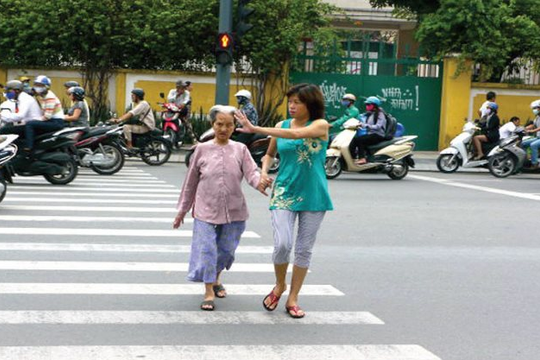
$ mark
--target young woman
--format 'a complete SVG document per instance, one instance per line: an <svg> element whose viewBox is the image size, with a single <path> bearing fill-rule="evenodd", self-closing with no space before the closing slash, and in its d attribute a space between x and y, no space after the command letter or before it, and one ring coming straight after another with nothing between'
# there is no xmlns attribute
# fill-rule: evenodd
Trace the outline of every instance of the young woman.
<svg viewBox="0 0 540 360"><path fill-rule="evenodd" d="M263 159L262 176L267 176L270 166L278 151L280 156L280 169L273 188L270 204L275 246L273 256L276 284L272 291L263 300L263 307L269 311L275 310L282 294L287 290L286 276L290 255L294 241L294 225L298 220L298 233L296 239L294 264L290 290L286 305L286 311L292 318L302 318L306 314L298 305L298 296L308 270L317 233L326 211L333 209L327 186L324 167L328 137L329 124L324 118L324 100L321 90L314 84L301 84L292 87L287 94L289 112L292 118L278 123L275 128L267 128L252 125L243 113L237 112L236 117L243 126L241 131L258 133L273 136L267 153Z"/></svg>
<svg viewBox="0 0 540 360"><path fill-rule="evenodd" d="M473 143L476 151L476 155L473 160L478 160L483 158L484 156L482 147L482 143L494 143L498 141L500 136L499 132L500 120L497 114L498 110L498 105L494 102L489 102L486 106L487 108L485 113L485 117L486 121L480 125L482 129L480 135L473 136Z"/></svg>
<svg viewBox="0 0 540 360"><path fill-rule="evenodd" d="M68 91L71 100L73 104L64 117L64 121L71 127L89 127L89 113L84 101L85 97L85 90L81 87L71 87Z"/></svg>
<svg viewBox="0 0 540 360"><path fill-rule="evenodd" d="M172 227L177 229L183 222L188 211L193 207L194 228L189 268L187 277L188 281L205 282L205 291L204 300L200 306L202 310L214 310L215 306L214 300L216 296L220 298L226 297L226 291L220 281L220 275L223 270L231 267L234 261L236 248L244 231L248 213L245 199L242 191L241 184L243 177L253 187L258 189L266 195L264 191L272 182L268 177L262 177L257 170L257 166L245 145L229 139L235 128L234 107L217 105L211 109L209 115L215 134L215 140L197 145L182 190L178 203L178 213Z"/></svg>

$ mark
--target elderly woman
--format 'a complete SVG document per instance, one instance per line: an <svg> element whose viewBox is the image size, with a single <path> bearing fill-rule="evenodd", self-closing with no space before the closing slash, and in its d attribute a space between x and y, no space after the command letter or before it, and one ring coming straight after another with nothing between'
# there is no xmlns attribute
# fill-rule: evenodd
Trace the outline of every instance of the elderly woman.
<svg viewBox="0 0 540 360"><path fill-rule="evenodd" d="M193 236L189 268L187 277L188 281L205 282L205 296L200 308L211 312L215 307L214 298L226 298L226 292L220 280L220 275L223 270L231 267L234 261L236 248L244 231L248 213L245 199L241 187L243 177L254 188L266 195L265 190L272 181L267 177L261 177L256 165L245 145L229 139L235 128L234 107L216 105L210 111L209 115L215 135L214 140L198 145L196 149L183 185L177 208L178 212L172 227L177 229L183 222L188 211L193 208L192 215L194 219Z"/></svg>

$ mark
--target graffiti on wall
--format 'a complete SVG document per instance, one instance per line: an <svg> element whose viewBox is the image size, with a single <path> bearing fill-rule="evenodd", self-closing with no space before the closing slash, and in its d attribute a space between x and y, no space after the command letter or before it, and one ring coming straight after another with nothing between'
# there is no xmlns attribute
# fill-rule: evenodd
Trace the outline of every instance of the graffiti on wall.
<svg viewBox="0 0 540 360"><path fill-rule="evenodd" d="M323 94L327 108L340 109L341 107L341 100L347 92L347 87L343 86L338 86L335 82L330 85L325 79L319 86Z"/></svg>
<svg viewBox="0 0 540 360"><path fill-rule="evenodd" d="M419 87L417 84L413 90L409 89L404 89L397 87L391 87L382 89L382 96L386 99L386 103L390 105L393 110L409 110L418 111L420 110L419 103Z"/></svg>

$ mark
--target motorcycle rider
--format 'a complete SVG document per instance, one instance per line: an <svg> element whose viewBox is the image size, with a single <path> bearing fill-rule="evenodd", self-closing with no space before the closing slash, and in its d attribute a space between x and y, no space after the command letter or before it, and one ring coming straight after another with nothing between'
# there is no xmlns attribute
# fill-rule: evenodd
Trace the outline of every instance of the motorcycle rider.
<svg viewBox="0 0 540 360"><path fill-rule="evenodd" d="M66 90L66 93L71 100L71 98L70 89L74 87L80 87L82 88L80 84L76 81L71 80L64 83L64 86ZM88 115L88 123L90 120L90 109L87 101L86 98L83 100L84 106L85 104L86 111ZM71 102L71 108L74 104L74 102L72 99Z"/></svg>
<svg viewBox="0 0 540 360"><path fill-rule="evenodd" d="M23 83L23 91L28 94L32 96L34 96L34 93L32 88L30 84L30 78L26 76L22 76L18 79Z"/></svg>
<svg viewBox="0 0 540 360"><path fill-rule="evenodd" d="M191 87L191 82L185 82L179 79L176 83L176 88L169 91L167 98L169 103L174 103L181 111L179 115L185 125L188 134L192 139L193 144L197 144L197 139L194 133L192 125L190 119L190 111L191 99L190 92L187 87Z"/></svg>
<svg viewBox="0 0 540 360"><path fill-rule="evenodd" d="M371 96L366 99L364 103L366 107L367 116L367 120L365 123L361 123L361 127L367 129L367 135L355 136L348 147L352 157L359 159L355 161L355 165L362 165L367 163L366 152L367 147L385 141L386 117L384 111L381 107L382 102L377 96Z"/></svg>
<svg viewBox="0 0 540 360"><path fill-rule="evenodd" d="M514 132L519 125L520 123L520 118L515 116L514 115L507 123L500 127L499 132L499 136L500 140L510 137Z"/></svg>
<svg viewBox="0 0 540 360"><path fill-rule="evenodd" d="M330 124L330 135L331 137L344 130L343 125L346 121L352 118L357 118L360 113L357 107L354 106L356 99L355 95L349 93L342 96L341 104L345 109L344 115Z"/></svg>
<svg viewBox="0 0 540 360"><path fill-rule="evenodd" d="M1 118L5 125L0 128L0 134L16 134L22 136L25 128L22 123L23 121L40 120L42 117L42 112L39 104L36 99L24 91L24 84L18 80L11 80L4 86L4 97L9 100L15 103L15 112L2 112Z"/></svg>
<svg viewBox="0 0 540 360"><path fill-rule="evenodd" d="M495 103L496 101L496 93L492 91L489 91L486 95L486 101L483 103L478 111L478 116L479 114L481 120L482 119L487 115L488 104L491 102Z"/></svg>
<svg viewBox="0 0 540 360"><path fill-rule="evenodd" d="M33 88L36 94L36 97L41 107L43 114L41 120L33 120L26 123L25 128L25 146L24 150L29 152L32 150L34 143L34 137L37 132L53 132L62 129L64 126L64 115L62 105L59 99L50 89L51 81L47 76L39 75L34 81L34 86Z"/></svg>
<svg viewBox="0 0 540 360"><path fill-rule="evenodd" d="M155 120L153 112L149 103L144 100L145 93L143 89L135 88L131 91L132 105L132 109L118 119L112 119L113 122L125 122L123 129L127 144L127 149L133 149L132 134L144 134L155 129ZM131 119L131 122L138 121L134 124L127 124Z"/></svg>
<svg viewBox="0 0 540 360"><path fill-rule="evenodd" d="M499 141L500 134L499 133L500 120L497 114L498 110L498 105L494 102L490 102L487 104L487 108L485 112L485 122L480 123L481 130L481 134L473 137L473 141L476 151L476 155L472 160L481 160L484 156L482 147L482 143L488 143L490 144Z"/></svg>
<svg viewBox="0 0 540 360"><path fill-rule="evenodd" d="M87 108L84 102L85 98L85 92L83 88L78 86L70 87L68 91L71 100L73 104L69 110L63 120L67 123L67 126L74 127L89 127L89 116Z"/></svg>
<svg viewBox="0 0 540 360"><path fill-rule="evenodd" d="M234 94L239 105L240 110L242 110L248 119L254 126L258 126L258 113L255 107L251 102L252 96L251 92L247 90L243 89Z"/></svg>
<svg viewBox="0 0 540 360"><path fill-rule="evenodd" d="M538 156L538 152L540 148L540 100L534 100L530 106L535 117L533 124L526 127L527 132L536 135L533 138L523 141L522 146L524 149L531 148L531 168L535 169L539 167Z"/></svg>

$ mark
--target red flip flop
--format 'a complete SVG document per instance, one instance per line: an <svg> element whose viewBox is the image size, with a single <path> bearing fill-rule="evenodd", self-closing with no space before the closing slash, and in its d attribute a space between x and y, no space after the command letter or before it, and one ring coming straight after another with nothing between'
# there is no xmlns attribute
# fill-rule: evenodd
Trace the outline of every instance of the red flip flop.
<svg viewBox="0 0 540 360"><path fill-rule="evenodd" d="M268 311L273 311L276 309L280 299L280 296L277 296L274 292L274 290L272 290L263 300L263 307ZM269 297L271 301L269 305L268 306L265 302Z"/></svg>
<svg viewBox="0 0 540 360"><path fill-rule="evenodd" d="M301 315L298 315L299 310L300 311L304 311L297 305L293 305L295 306L285 306L287 314L291 317L297 319L303 318L305 315L305 313Z"/></svg>

